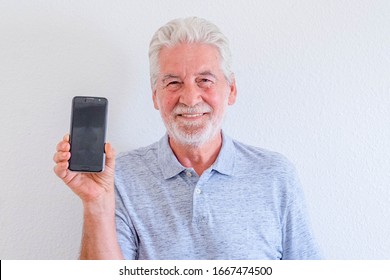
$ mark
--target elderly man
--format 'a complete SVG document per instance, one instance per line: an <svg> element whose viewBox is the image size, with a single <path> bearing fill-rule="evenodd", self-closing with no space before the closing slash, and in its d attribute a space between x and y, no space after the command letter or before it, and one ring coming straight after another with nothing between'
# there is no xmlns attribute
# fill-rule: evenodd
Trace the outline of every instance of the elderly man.
<svg viewBox="0 0 390 280"><path fill-rule="evenodd" d="M167 130L166 135L159 141L149 146L122 154L116 158L110 144L106 144L106 166L104 172L91 174L73 172L67 169L70 156L69 135L57 145L55 173L81 198L84 208L84 223L80 258L87 259L318 259L319 254L312 235L306 213L302 191L292 165L282 156L276 153L245 145L230 138L221 129L227 107L235 103L237 93L235 79L231 69L231 58L227 39L213 23L194 17L174 20L161 27L152 38L149 51L153 105L160 113Z"/></svg>

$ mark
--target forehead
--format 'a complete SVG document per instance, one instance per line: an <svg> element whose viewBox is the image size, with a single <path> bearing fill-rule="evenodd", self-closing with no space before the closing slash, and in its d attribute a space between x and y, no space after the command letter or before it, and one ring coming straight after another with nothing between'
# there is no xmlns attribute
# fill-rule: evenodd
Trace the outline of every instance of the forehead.
<svg viewBox="0 0 390 280"><path fill-rule="evenodd" d="M218 49L214 46L208 44L192 43L181 43L171 47L164 47L160 50L159 57L160 74L183 72L182 71L187 73L192 71L201 72L206 70L209 71L221 71L220 55Z"/></svg>

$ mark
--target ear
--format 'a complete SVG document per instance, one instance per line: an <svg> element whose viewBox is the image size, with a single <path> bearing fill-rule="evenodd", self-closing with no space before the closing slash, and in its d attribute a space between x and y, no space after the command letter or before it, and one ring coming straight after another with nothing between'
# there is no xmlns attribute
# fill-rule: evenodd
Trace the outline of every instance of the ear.
<svg viewBox="0 0 390 280"><path fill-rule="evenodd" d="M232 75L232 81L229 86L230 88L230 90L228 100L228 105L232 105L234 104L236 100L237 92L236 84L234 75Z"/></svg>
<svg viewBox="0 0 390 280"><path fill-rule="evenodd" d="M157 110L159 110L158 102L156 94L157 94L156 91L156 89L153 89L152 99L153 99L154 108Z"/></svg>

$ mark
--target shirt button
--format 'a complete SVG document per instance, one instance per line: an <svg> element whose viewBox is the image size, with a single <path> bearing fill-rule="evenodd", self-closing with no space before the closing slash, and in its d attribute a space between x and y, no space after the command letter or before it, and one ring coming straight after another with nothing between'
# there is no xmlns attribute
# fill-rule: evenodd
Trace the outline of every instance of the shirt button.
<svg viewBox="0 0 390 280"><path fill-rule="evenodd" d="M186 171L186 175L187 177L191 177L192 175L193 174L189 171Z"/></svg>
<svg viewBox="0 0 390 280"><path fill-rule="evenodd" d="M201 193L201 189L197 188L195 190L196 194L200 194Z"/></svg>

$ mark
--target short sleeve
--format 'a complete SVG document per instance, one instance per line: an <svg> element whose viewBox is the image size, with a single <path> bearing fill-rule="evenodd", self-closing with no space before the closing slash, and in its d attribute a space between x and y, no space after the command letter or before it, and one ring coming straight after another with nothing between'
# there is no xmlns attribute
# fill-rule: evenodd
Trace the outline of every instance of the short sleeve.
<svg viewBox="0 0 390 280"><path fill-rule="evenodd" d="M130 219L128 215L127 216L127 211L120 194L116 189L116 208L115 212L116 228L118 243L121 249L123 255L126 260L132 260L137 259L137 244L138 244L135 231Z"/></svg>
<svg viewBox="0 0 390 280"><path fill-rule="evenodd" d="M289 260L308 260L321 259L320 252L314 237L309 220L306 204L303 191L297 175L295 169L292 168L289 173L288 178L288 203L284 214L283 231L283 252L282 259Z"/></svg>

